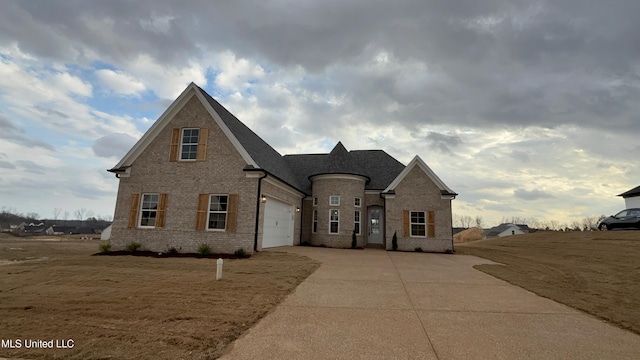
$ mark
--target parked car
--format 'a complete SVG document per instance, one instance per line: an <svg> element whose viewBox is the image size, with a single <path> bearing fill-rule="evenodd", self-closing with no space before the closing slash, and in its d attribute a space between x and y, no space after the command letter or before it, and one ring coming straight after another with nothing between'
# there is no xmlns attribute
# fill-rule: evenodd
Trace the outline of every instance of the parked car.
<svg viewBox="0 0 640 360"><path fill-rule="evenodd" d="M598 226L599 229L604 231L609 230L623 228L640 228L640 208L632 208L624 210L601 221Z"/></svg>

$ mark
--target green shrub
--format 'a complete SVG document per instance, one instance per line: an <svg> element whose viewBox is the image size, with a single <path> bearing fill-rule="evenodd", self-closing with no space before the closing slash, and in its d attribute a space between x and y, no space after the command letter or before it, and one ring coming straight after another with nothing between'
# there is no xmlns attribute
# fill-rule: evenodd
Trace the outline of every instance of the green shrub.
<svg viewBox="0 0 640 360"><path fill-rule="evenodd" d="M127 245L125 249L131 253L135 253L136 252L141 248L141 244L136 242L131 242L131 243Z"/></svg>
<svg viewBox="0 0 640 360"><path fill-rule="evenodd" d="M352 233L352 237L351 248L354 249L357 247L357 243L356 230L354 229Z"/></svg>
<svg viewBox="0 0 640 360"><path fill-rule="evenodd" d="M243 258L247 256L247 255L244 249L243 248L237 249L233 254L239 258Z"/></svg>
<svg viewBox="0 0 640 360"><path fill-rule="evenodd" d="M198 247L197 252L199 255L204 256L208 255L211 253L211 249L208 244L203 243Z"/></svg>
<svg viewBox="0 0 640 360"><path fill-rule="evenodd" d="M392 247L393 251L396 251L398 249L397 232L394 232L394 234L392 240Z"/></svg>
<svg viewBox="0 0 640 360"><path fill-rule="evenodd" d="M415 250L415 252L423 252L422 248L420 247L416 247Z"/></svg>
<svg viewBox="0 0 640 360"><path fill-rule="evenodd" d="M99 244L99 250L101 254L109 254L111 250L111 246L110 243Z"/></svg>

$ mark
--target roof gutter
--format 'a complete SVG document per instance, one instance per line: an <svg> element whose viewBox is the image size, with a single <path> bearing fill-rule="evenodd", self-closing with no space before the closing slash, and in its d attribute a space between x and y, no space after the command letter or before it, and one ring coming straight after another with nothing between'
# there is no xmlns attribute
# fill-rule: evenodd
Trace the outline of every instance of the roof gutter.
<svg viewBox="0 0 640 360"><path fill-rule="evenodd" d="M132 166L122 166L124 167L117 168L107 169L108 172L114 173L117 178L119 178L121 174L127 174L129 170L128 169Z"/></svg>

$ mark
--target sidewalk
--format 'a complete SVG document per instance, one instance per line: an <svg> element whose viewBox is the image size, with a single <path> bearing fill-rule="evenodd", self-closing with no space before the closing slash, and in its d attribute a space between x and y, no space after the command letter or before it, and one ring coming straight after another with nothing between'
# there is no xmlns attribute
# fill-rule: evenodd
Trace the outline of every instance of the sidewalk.
<svg viewBox="0 0 640 360"><path fill-rule="evenodd" d="M298 287L287 299L233 344L231 350L220 359L510 359L640 359L640 336L620 329L573 309L537 295L476 270L472 266L490 261L471 256L393 252L376 249L350 250L302 247L288 247L276 249L308 256L322 262L321 267Z"/></svg>

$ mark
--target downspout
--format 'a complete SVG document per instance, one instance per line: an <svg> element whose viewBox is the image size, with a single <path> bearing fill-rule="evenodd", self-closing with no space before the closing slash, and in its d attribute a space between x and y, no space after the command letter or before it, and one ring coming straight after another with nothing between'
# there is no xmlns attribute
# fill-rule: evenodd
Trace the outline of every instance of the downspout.
<svg viewBox="0 0 640 360"><path fill-rule="evenodd" d="M256 207L255 231L254 238L254 252L257 252L258 233L259 227L260 204L261 202L261 186L262 180L268 176L269 175L265 172L263 176L259 178L257 194Z"/></svg>
<svg viewBox="0 0 640 360"><path fill-rule="evenodd" d="M303 232L302 227L303 229L304 210L304 196L301 200L300 209L300 223L299 240L299 244L297 245L301 246L302 244L302 238ZM295 223L294 226L295 228Z"/></svg>
<svg viewBox="0 0 640 360"><path fill-rule="evenodd" d="M387 241L386 243L387 238L386 237L387 221L386 217L387 211L386 196L383 196L383 210L384 208L383 215L383 221L384 225L383 234L383 242L384 250L387 251Z"/></svg>
<svg viewBox="0 0 640 360"><path fill-rule="evenodd" d="M450 211L451 215L451 239L452 243L451 244L452 248L452 252L455 253L454 241L453 234L453 218L452 211ZM452 200L456 198L455 197L454 195L453 199L450 199L450 209L452 209Z"/></svg>

